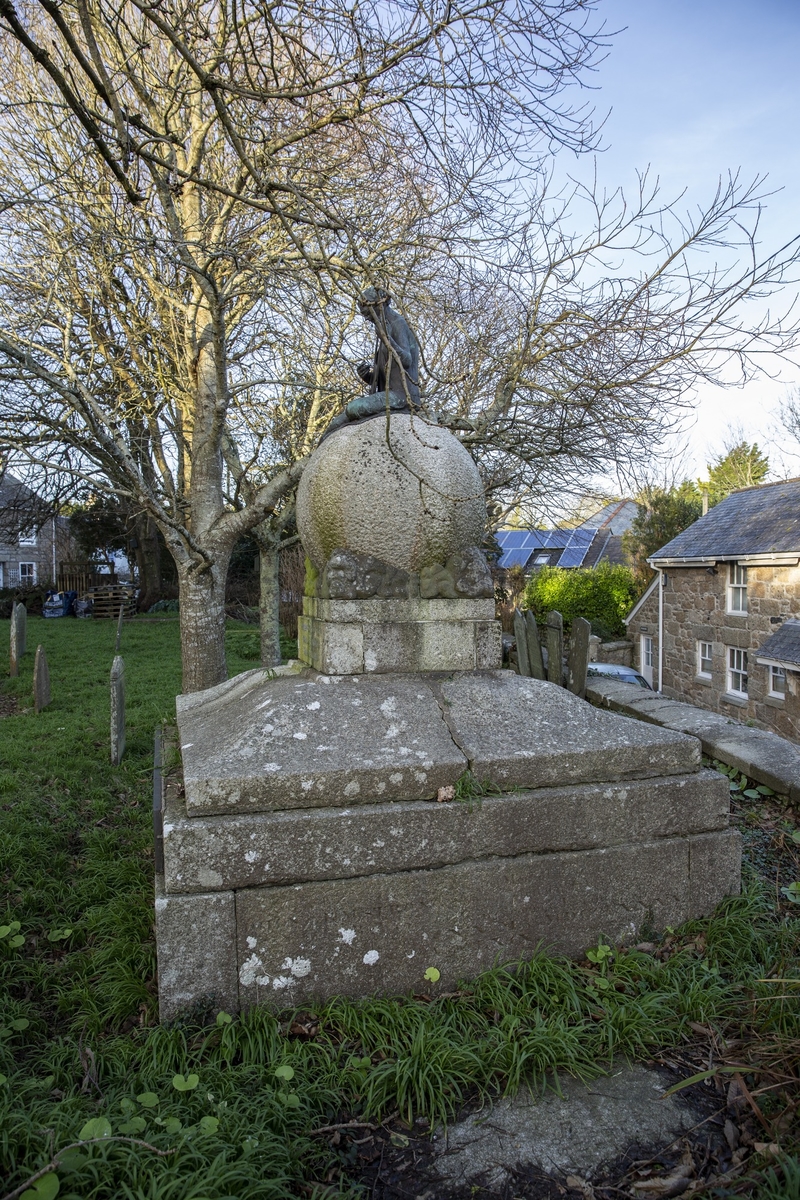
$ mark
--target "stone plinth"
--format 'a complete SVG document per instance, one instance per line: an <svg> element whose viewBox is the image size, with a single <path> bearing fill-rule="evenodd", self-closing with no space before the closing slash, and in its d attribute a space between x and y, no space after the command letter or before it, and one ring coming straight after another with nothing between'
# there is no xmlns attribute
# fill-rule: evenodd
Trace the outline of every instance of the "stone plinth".
<svg viewBox="0 0 800 1200"><path fill-rule="evenodd" d="M328 676L304 669L275 676L258 669L209 691L179 699L178 721L184 771L168 778L164 820L164 877L160 877L156 913L162 1020L209 996L228 1011L255 1003L304 1004L332 994L446 990L496 962L529 956L542 944L578 955L601 936L618 942L636 938L643 924L658 928L708 913L721 898L739 888L739 837L728 829L728 781L701 768L698 740L594 708L558 686L500 671L462 674ZM490 795L469 797L476 779ZM428 966L441 972L436 984L424 979ZM455 787L462 800L436 802Z"/></svg>
<svg viewBox="0 0 800 1200"><path fill-rule="evenodd" d="M298 652L300 659L326 674L343 674L490 669L500 668L502 659L500 624L494 618L494 601L490 599L406 599L328 600L305 596L303 614L298 621Z"/></svg>

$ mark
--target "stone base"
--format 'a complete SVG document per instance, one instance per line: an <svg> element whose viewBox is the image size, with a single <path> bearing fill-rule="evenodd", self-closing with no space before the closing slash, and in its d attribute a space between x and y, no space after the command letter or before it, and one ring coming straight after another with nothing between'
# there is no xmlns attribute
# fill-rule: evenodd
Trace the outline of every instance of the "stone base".
<svg viewBox="0 0 800 1200"><path fill-rule="evenodd" d="M601 711L554 685L504 672L432 675L324 676L305 670L274 678L259 670L178 702L183 771L167 778L164 808L164 873L155 905L161 1015L166 1020L193 1003L212 1000L228 1012L257 1003L304 1004L338 993L356 997L380 991L442 993L498 962L530 957L540 945L577 956L601 937L616 942L634 940L644 926L658 929L709 913L723 897L740 889L740 838L728 828L728 784L722 775L700 769L697 739ZM454 799L476 781L496 794ZM429 966L440 973L436 983L424 978Z"/></svg>
<svg viewBox="0 0 800 1200"><path fill-rule="evenodd" d="M328 600L308 596L304 600L304 614L298 620L298 657L326 675L488 669L499 668L502 660L501 629L495 618L493 600L409 599Z"/></svg>

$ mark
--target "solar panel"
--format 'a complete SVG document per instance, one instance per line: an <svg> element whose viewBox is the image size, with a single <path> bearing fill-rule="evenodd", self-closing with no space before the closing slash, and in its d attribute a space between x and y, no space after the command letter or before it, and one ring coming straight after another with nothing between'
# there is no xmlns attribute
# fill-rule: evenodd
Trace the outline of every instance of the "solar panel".
<svg viewBox="0 0 800 1200"><path fill-rule="evenodd" d="M516 566L524 567L527 563L531 555L531 549L523 549L513 548L504 552L497 565L502 568L508 568Z"/></svg>
<svg viewBox="0 0 800 1200"><path fill-rule="evenodd" d="M528 531L524 530L498 530L495 536L500 546L504 548L521 548L524 543L525 539L528 535Z"/></svg>
<svg viewBox="0 0 800 1200"><path fill-rule="evenodd" d="M584 546L575 546L566 548L561 556L558 565L567 568L577 568L581 566L587 554L588 547Z"/></svg>

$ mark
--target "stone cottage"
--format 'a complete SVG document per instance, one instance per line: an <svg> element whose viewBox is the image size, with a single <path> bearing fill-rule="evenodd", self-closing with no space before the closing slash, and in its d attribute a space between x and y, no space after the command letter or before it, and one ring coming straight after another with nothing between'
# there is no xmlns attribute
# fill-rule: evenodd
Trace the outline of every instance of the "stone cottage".
<svg viewBox="0 0 800 1200"><path fill-rule="evenodd" d="M31 588L52 583L56 579L58 564L72 546L67 518L53 516L49 508L36 493L6 471L0 477L0 588Z"/></svg>
<svg viewBox="0 0 800 1200"><path fill-rule="evenodd" d="M648 559L657 576L626 619L637 668L662 694L768 728L795 740L800 740L800 478L736 491Z"/></svg>

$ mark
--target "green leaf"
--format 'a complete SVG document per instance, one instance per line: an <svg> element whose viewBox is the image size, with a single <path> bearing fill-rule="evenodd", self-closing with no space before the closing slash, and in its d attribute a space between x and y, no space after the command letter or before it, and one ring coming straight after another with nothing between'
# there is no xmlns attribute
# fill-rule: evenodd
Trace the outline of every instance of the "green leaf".
<svg viewBox="0 0 800 1200"><path fill-rule="evenodd" d="M748 788L743 793L745 797L753 799L760 799L760 794L758 790L750 788Z"/></svg>
<svg viewBox="0 0 800 1200"><path fill-rule="evenodd" d="M60 1187L60 1182L56 1172L50 1172L39 1178L32 1187L23 1192L19 1200L53 1200L58 1194Z"/></svg>
<svg viewBox="0 0 800 1200"><path fill-rule="evenodd" d="M780 891L787 899L794 904L800 904L800 882L795 882L786 887L782 887Z"/></svg>
<svg viewBox="0 0 800 1200"><path fill-rule="evenodd" d="M354 1056L349 1061L348 1065L353 1069L366 1069L372 1067L372 1062L371 1057L367 1055L368 1056L358 1057Z"/></svg>
<svg viewBox="0 0 800 1200"><path fill-rule="evenodd" d="M232 1023L233 1019L227 1012L221 1011L217 1014L216 1021L216 1026L221 1027Z"/></svg>
<svg viewBox="0 0 800 1200"><path fill-rule="evenodd" d="M0 1073L0 1085L5 1084L7 1081L7 1076L5 1075Z"/></svg>
<svg viewBox="0 0 800 1200"><path fill-rule="evenodd" d="M737 1073L743 1070L746 1071L748 1067L736 1066L721 1066L702 1071L689 1077L674 1085L662 1094L662 1099L672 1095L679 1091L696 1083L701 1082L719 1073Z"/></svg>
<svg viewBox="0 0 800 1200"><path fill-rule="evenodd" d="M50 942L54 942L67 939L72 933L74 931L70 928L52 928L47 936Z"/></svg>
<svg viewBox="0 0 800 1200"><path fill-rule="evenodd" d="M440 971L435 967L431 966L425 970L423 978L427 981L435 983L439 981L440 977Z"/></svg>
<svg viewBox="0 0 800 1200"><path fill-rule="evenodd" d="M281 1079L287 1082L294 1078L295 1074L294 1070L289 1064L282 1064L276 1068L274 1073L276 1078Z"/></svg>
<svg viewBox="0 0 800 1200"><path fill-rule="evenodd" d="M181 1074L177 1074L173 1077L172 1084L174 1088L180 1092L186 1092L195 1089L199 1083L199 1075L192 1073L187 1076Z"/></svg>
<svg viewBox="0 0 800 1200"><path fill-rule="evenodd" d="M399 1132L394 1132L390 1134L390 1141L393 1146L397 1148L406 1148L409 1144L409 1137Z"/></svg>
<svg viewBox="0 0 800 1200"><path fill-rule="evenodd" d="M182 1123L177 1117L168 1117L163 1119L159 1118L156 1118L155 1123L161 1125L168 1134L174 1134L178 1132L182 1129Z"/></svg>
<svg viewBox="0 0 800 1200"><path fill-rule="evenodd" d="M214 1134L218 1131L219 1125L219 1118L210 1115L206 1115L201 1118L199 1122L199 1128L202 1133L208 1135Z"/></svg>
<svg viewBox="0 0 800 1200"><path fill-rule="evenodd" d="M119 1126L119 1132L124 1135L135 1135L143 1132L146 1128L146 1120L140 1116L133 1116L123 1124Z"/></svg>
<svg viewBox="0 0 800 1200"><path fill-rule="evenodd" d="M3 939L11 934L17 933L21 927L19 921L14 921L7 925L0 926L0 939Z"/></svg>
<svg viewBox="0 0 800 1200"><path fill-rule="evenodd" d="M159 1100L158 1095L152 1092L144 1092L136 1096L136 1099L141 1106L146 1109L151 1109L157 1107Z"/></svg>
<svg viewBox="0 0 800 1200"><path fill-rule="evenodd" d="M76 1147L66 1150L58 1155L58 1163L59 1169L69 1173L80 1170L88 1160L88 1155Z"/></svg>
<svg viewBox="0 0 800 1200"><path fill-rule="evenodd" d="M775 794L774 790L765 785L758 785L756 789L760 795L765 796L774 796Z"/></svg>
<svg viewBox="0 0 800 1200"><path fill-rule="evenodd" d="M25 943L25 936L21 934L17 934L10 938L8 944L13 948L17 948L21 946Z"/></svg>
<svg viewBox="0 0 800 1200"><path fill-rule="evenodd" d="M79 1140L87 1140L110 1137L112 1133L112 1128L110 1123L106 1117L96 1117L87 1121L81 1129L78 1135Z"/></svg>
<svg viewBox="0 0 800 1200"><path fill-rule="evenodd" d="M800 830L796 830L792 832L791 837L792 841L797 844L800 844Z"/></svg>
<svg viewBox="0 0 800 1200"><path fill-rule="evenodd" d="M10 1022L9 1026L12 1030L19 1031L23 1031L29 1027L30 1023L28 1019L23 1018L19 1018Z"/></svg>
<svg viewBox="0 0 800 1200"><path fill-rule="evenodd" d="M125 1097L119 1101L121 1102L119 1106L122 1111L129 1114L135 1111L136 1105L134 1101L127 1097Z"/></svg>

